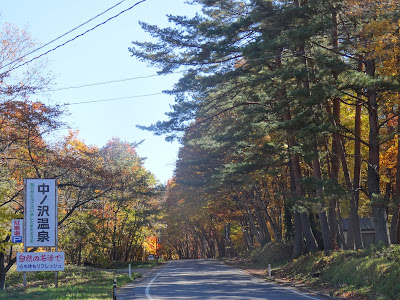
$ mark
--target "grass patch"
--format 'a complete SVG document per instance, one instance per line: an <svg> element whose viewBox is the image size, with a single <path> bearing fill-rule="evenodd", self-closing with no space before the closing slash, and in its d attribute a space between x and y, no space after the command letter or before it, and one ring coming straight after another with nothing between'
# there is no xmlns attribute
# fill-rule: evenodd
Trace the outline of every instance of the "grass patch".
<svg viewBox="0 0 400 300"><path fill-rule="evenodd" d="M15 271L15 269L9 271L6 280L6 289L0 292L0 299L11 299L15 300L38 299L42 300L53 299L61 300L68 299L111 299L113 290L113 280L117 278L117 285L119 287L131 281L127 273L120 270L110 270L98 269L90 267L80 267L67 265L65 271L59 272L58 288L55 288L55 272L27 272L27 289L23 289L23 274ZM140 277L140 273L132 273L133 279Z"/></svg>

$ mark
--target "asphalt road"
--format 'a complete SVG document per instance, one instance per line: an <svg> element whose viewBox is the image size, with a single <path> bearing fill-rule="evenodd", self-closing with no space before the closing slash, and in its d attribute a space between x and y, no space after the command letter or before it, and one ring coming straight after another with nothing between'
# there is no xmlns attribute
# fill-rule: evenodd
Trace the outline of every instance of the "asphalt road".
<svg viewBox="0 0 400 300"><path fill-rule="evenodd" d="M171 261L164 267L154 274L138 284L128 293L120 296L119 299L140 299L145 300L154 299L199 299L204 300L208 299L251 300L261 299L274 300L296 300L323 299L316 296L302 293L295 289L287 287L283 287L251 276L239 270L233 268L217 260L181 260L177 261Z"/></svg>

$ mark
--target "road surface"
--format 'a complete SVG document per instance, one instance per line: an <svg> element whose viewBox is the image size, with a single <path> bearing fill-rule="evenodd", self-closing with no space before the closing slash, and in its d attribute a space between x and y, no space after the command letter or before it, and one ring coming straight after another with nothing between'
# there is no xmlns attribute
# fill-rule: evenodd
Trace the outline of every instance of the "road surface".
<svg viewBox="0 0 400 300"><path fill-rule="evenodd" d="M135 299L147 300L152 299L199 299L204 300L208 299L243 300L258 300L262 299L273 300L308 300L313 299L315 300L324 299L314 295L304 293L292 288L284 287L259 279L226 265L218 260L180 260L169 262L156 273L139 283L133 288L123 290L122 294L118 294L118 299L122 300Z"/></svg>

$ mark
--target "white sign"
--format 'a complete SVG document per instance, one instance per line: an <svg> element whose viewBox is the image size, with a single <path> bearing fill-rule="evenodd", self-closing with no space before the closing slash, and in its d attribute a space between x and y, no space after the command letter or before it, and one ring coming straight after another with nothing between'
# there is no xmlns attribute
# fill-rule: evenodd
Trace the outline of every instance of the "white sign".
<svg viewBox="0 0 400 300"><path fill-rule="evenodd" d="M65 267L65 257L64 252L24 252L22 253L17 253L17 271L20 272L45 271L64 271Z"/></svg>
<svg viewBox="0 0 400 300"><path fill-rule="evenodd" d="M12 219L11 224L11 239L12 243L22 243L23 241L23 219Z"/></svg>
<svg viewBox="0 0 400 300"><path fill-rule="evenodd" d="M25 195L26 199L25 204L25 236L25 247L52 247L56 246L57 228L57 205L56 184L55 179L26 179Z"/></svg>

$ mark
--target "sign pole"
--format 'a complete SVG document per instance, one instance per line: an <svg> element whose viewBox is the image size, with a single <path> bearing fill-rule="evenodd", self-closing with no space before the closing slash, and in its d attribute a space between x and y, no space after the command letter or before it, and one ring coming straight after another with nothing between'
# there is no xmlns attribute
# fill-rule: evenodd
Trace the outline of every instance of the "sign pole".
<svg viewBox="0 0 400 300"><path fill-rule="evenodd" d="M56 178L55 185L55 224L55 252L58 252L58 181ZM55 274L55 287L58 288L58 271L56 271Z"/></svg>
<svg viewBox="0 0 400 300"><path fill-rule="evenodd" d="M24 213L23 232L23 236L24 252L27 252L26 241L26 229L27 211L26 202L25 200L27 196L27 182L25 178L24 180ZM26 288L27 284L27 273L25 272L23 272L23 287Z"/></svg>
<svg viewBox="0 0 400 300"><path fill-rule="evenodd" d="M55 274L55 287L58 288L58 271L56 271ZM58 252L58 247L56 245L55 249L55 252Z"/></svg>

